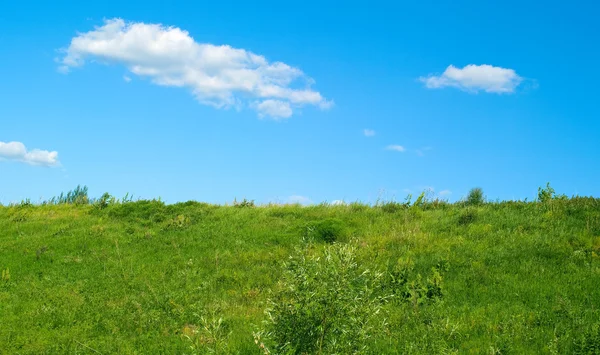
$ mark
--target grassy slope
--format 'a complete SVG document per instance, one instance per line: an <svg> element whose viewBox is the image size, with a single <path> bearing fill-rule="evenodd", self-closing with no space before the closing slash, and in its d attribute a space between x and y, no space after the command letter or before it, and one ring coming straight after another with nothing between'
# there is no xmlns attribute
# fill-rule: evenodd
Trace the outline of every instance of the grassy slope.
<svg viewBox="0 0 600 355"><path fill-rule="evenodd" d="M427 276L431 267L441 262L450 266L443 274L443 301L431 305L388 304L386 308L389 325L388 334L373 337L375 353L437 353L455 350L461 353L570 353L582 347L600 347L600 199L573 199L555 202L552 206L520 202L491 204L469 209L457 205L422 208L400 209L359 206L277 206L250 208L220 207L194 203L165 206L159 203L142 202L113 205L101 211L92 206L69 205L0 207L0 270L10 270L10 277L0 281L0 353L190 353L191 342L183 335L202 323L199 317L222 317L231 333L227 339L229 353L258 353L251 334L264 318L265 302L282 273L282 263L299 244L308 222L336 217L346 225L348 237L356 238L362 263L372 269L384 269L391 263L413 263L415 272Z"/></svg>

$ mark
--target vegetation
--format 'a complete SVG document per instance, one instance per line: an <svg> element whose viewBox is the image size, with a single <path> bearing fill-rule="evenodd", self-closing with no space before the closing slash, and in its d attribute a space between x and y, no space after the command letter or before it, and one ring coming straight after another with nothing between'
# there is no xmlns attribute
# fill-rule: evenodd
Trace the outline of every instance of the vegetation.
<svg viewBox="0 0 600 355"><path fill-rule="evenodd" d="M159 200L118 199L106 194L97 199L88 198L85 186L38 205L28 200L0 208L0 353L36 354L53 353L318 354L451 353L526 354L549 353L598 354L600 343L600 198L558 196L548 184L533 202L518 201L486 202L480 189L457 204L433 199L422 193L413 203L410 197L403 203L383 202L374 206L357 203L338 205L257 205L247 199L227 207L191 202L167 205Z"/></svg>

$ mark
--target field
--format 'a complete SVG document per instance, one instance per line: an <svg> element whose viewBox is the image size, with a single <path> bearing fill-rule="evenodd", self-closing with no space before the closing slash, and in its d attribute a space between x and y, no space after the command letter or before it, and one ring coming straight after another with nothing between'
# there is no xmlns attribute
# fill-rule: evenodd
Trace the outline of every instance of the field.
<svg viewBox="0 0 600 355"><path fill-rule="evenodd" d="M200 354L330 353L407 354L468 353L477 354L600 353L600 198L556 196L549 188L541 190L537 201L486 202L477 200L451 203L419 197L416 201L337 205L256 205L246 200L226 207L195 202L166 205L159 201L116 200L107 195L93 201L80 191L42 204L20 203L0 208L0 353L15 354L77 353Z"/></svg>

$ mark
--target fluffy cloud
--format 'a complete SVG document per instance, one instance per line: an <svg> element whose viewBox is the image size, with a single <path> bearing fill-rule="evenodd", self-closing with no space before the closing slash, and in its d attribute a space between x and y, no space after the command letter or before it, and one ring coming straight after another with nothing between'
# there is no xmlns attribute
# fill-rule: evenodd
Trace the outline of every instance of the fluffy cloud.
<svg viewBox="0 0 600 355"><path fill-rule="evenodd" d="M400 152L405 152L406 149L403 146L399 145L388 145L386 148L386 150L390 150Z"/></svg>
<svg viewBox="0 0 600 355"><path fill-rule="evenodd" d="M364 131L363 132L366 137L371 137L375 136L376 132L374 130L368 129L364 129Z"/></svg>
<svg viewBox="0 0 600 355"><path fill-rule="evenodd" d="M297 68L281 62L268 62L265 57L243 49L234 48L230 46L196 42L186 31L176 27L168 27L158 24L127 22L121 19L110 19L100 26L91 31L79 34L73 38L62 59L59 71L66 73L72 68L84 65L86 61L93 60L103 63L113 63L125 65L134 75L150 78L157 85L188 88L201 103L219 108L240 107L248 106L257 110L259 115L280 118L290 117L295 109L308 105L316 106L322 109L330 108L334 104L310 87L315 82Z"/></svg>
<svg viewBox="0 0 600 355"><path fill-rule="evenodd" d="M345 205L346 205L346 202L343 200L332 200L334 201L330 202L330 205L334 206Z"/></svg>
<svg viewBox="0 0 600 355"><path fill-rule="evenodd" d="M0 160L12 160L38 166L56 166L60 165L58 158L58 153L55 151L50 152L50 151L35 149L29 151L23 143L19 142L0 142Z"/></svg>
<svg viewBox="0 0 600 355"><path fill-rule="evenodd" d="M454 87L469 92L475 93L480 91L484 91L490 93L512 93L520 85L523 80L513 69L502 68L489 65L477 65L471 64L460 69L452 65L448 66L442 75L430 75L427 77L420 77L419 80L424 83L426 87L434 89L448 87Z"/></svg>

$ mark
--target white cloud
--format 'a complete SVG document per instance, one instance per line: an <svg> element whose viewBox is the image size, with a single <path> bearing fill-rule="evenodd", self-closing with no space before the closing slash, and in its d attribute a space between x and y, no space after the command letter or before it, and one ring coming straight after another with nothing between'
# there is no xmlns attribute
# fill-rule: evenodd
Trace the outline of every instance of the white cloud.
<svg viewBox="0 0 600 355"><path fill-rule="evenodd" d="M132 78L126 75L124 75L123 78L124 81L128 83L131 82L132 79L130 79Z"/></svg>
<svg viewBox="0 0 600 355"><path fill-rule="evenodd" d="M297 195L293 195L288 198L287 202L290 203L296 204L296 203L305 205L310 204L312 204L312 200L310 198L303 196Z"/></svg>
<svg viewBox="0 0 600 355"><path fill-rule="evenodd" d="M346 202L342 200L334 200L329 204L335 206L342 205L346 205Z"/></svg>
<svg viewBox="0 0 600 355"><path fill-rule="evenodd" d="M255 109L262 115L283 118L291 116L294 110L310 104L325 110L334 104L310 87L315 81L307 76L299 69L281 62L268 62L265 57L243 49L234 48L230 46L196 42L186 31L176 27L167 27L160 24L149 24L138 22L126 22L121 19L106 19L103 26L96 27L91 31L79 34L73 38L60 63L59 71L68 72L70 68L83 66L86 61L93 60L103 63L115 63L124 65L135 75L149 78L157 85L188 88L201 103L219 108L240 107L249 106Z"/></svg>
<svg viewBox="0 0 600 355"><path fill-rule="evenodd" d="M403 146L399 145L388 145L386 148L386 150L390 150L400 152L405 152L406 149Z"/></svg>
<svg viewBox="0 0 600 355"><path fill-rule="evenodd" d="M12 160L38 166L58 166L61 164L58 160L58 153L55 151L50 152L50 151L35 149L29 151L23 143L19 142L0 142L0 160Z"/></svg>
<svg viewBox="0 0 600 355"><path fill-rule="evenodd" d="M433 88L454 87L469 92L476 93L480 91L484 91L490 93L512 93L522 82L523 78L516 74L515 70L487 65L478 65L470 64L460 69L452 65L448 66L442 75L437 76L431 74L427 77L420 77L419 80L424 83L427 88Z"/></svg>
<svg viewBox="0 0 600 355"><path fill-rule="evenodd" d="M376 132L374 130L368 129L364 129L364 134L366 137L370 137L375 136Z"/></svg>

